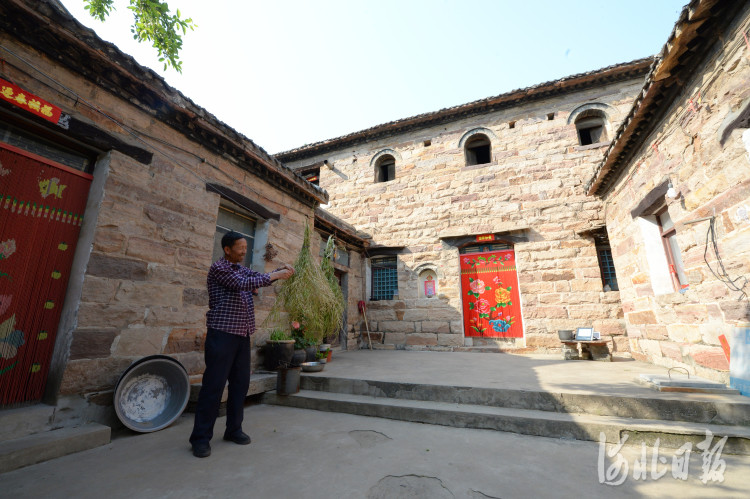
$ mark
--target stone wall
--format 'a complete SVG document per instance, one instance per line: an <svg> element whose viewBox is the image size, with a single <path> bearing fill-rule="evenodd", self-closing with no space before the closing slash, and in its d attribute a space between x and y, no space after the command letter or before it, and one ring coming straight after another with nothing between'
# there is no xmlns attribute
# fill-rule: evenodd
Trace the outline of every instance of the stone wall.
<svg viewBox="0 0 750 499"><path fill-rule="evenodd" d="M631 349L635 357L668 367L681 366L698 375L727 382L728 363L720 346L719 335L728 334L734 325L750 321L750 307L746 296L731 290L714 276L704 260L710 221L691 222L706 217L714 217L716 241L726 272L741 286L750 275L750 163L747 144L743 145L743 133L748 136L747 128L734 129L722 144L721 139L726 126L750 101L750 62L743 34L750 26L747 8L744 18L739 18L720 46L715 48L693 79L685 84L684 90L623 172L618 182L605 197L608 228L617 272L620 279L621 297ZM670 178L679 195L674 199L662 198L676 227L677 239L690 286L681 293L676 291L656 295L653 285L658 268L650 268L644 235L630 212L653 188L663 182L665 178ZM708 264L716 271L719 267L709 239Z"/></svg>
<svg viewBox="0 0 750 499"><path fill-rule="evenodd" d="M70 278L83 282L78 295L70 285L66 302L71 311L71 327L58 332L55 356L62 359L59 379L52 373L49 382L60 387L53 396L68 399L84 397L92 403L111 405L111 392L119 377L132 362L148 355L167 354L184 364L193 381L199 381L204 368L203 351L207 305L206 275L211 263L220 196L206 190L206 183L218 183L280 215L280 219L266 222L267 238L279 252L273 261L253 258L258 270L269 272L286 263L293 263L301 246L306 221L313 225L313 206L288 191L238 166L238 161L227 154L217 155L140 108L101 88L5 34L0 34L3 45L33 61L36 67L85 98L86 104L59 92L10 64L4 66L5 75L24 88L61 107L63 112L128 145L154 154L148 165L114 149L103 155L93 175L103 183L101 203L87 207L86 222L91 224L92 246L78 245L83 258L80 275ZM357 323L356 305L361 287L361 260L353 251L350 283L355 292L351 293L350 316ZM256 323L261 325L275 299L274 288L262 288L256 302ZM265 342L268 332L260 329L253 338L253 368L260 362L257 347ZM131 128L127 131L96 110L93 106ZM255 146L247 143L247 150L255 150ZM66 400L68 406L81 406ZM274 168L271 158L264 159Z"/></svg>
<svg viewBox="0 0 750 499"><path fill-rule="evenodd" d="M371 337L382 348L406 348L455 349L464 347L458 247L453 246L450 238L484 233L502 233L527 239L515 245L525 330L525 345L537 349L558 348L557 330L592 325L604 333L617 335L617 350L627 350L618 292L604 293L593 240L576 233L602 219L600 200L584 196L583 183L590 177L606 143L579 147L575 125L567 122L571 113L584 104L601 103L610 117L610 137L642 83L638 80L613 84L447 123L439 124L323 154L313 154L287 164L296 169L327 160L334 168L321 168L320 185L328 191L332 203L328 211L372 236L372 245L407 246L398 255L399 300L368 302ZM490 164L467 166L460 143L464 134L477 128L482 128L492 140L492 156ZM373 157L387 149L396 157L395 181L375 183ZM432 265L438 272L438 297L419 298L416 269ZM520 348L524 343L504 340L477 343Z"/></svg>

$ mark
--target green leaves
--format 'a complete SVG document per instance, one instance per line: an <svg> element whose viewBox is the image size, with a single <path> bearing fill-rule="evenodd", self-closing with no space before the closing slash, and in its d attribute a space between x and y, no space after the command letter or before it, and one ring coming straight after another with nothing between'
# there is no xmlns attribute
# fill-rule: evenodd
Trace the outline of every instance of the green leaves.
<svg viewBox="0 0 750 499"><path fill-rule="evenodd" d="M131 5L127 8L132 11L134 16L134 23L131 27L133 38L139 42L149 41L157 51L159 61L164 63L165 70L170 66L180 73L182 72L182 63L179 59L179 52L182 47L182 35L186 34L187 29L193 30L196 26L190 18L182 19L179 9L171 16L168 4L159 0L129 0ZM104 21L114 8L113 4L114 0L83 0L86 4L85 8L96 19Z"/></svg>

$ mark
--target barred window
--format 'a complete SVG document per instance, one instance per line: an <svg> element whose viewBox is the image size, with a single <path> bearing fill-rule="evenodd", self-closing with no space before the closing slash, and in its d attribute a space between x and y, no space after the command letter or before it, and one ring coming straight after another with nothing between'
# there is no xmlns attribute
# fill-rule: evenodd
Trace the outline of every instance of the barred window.
<svg viewBox="0 0 750 499"><path fill-rule="evenodd" d="M398 293L397 259L394 255L393 257L371 258L372 282L372 294L371 301L384 300L393 300L394 294Z"/></svg>
<svg viewBox="0 0 750 499"><path fill-rule="evenodd" d="M598 246L597 251L598 259L600 267L603 284L605 289L607 285L611 291L618 291L619 289L613 261L611 248L608 246Z"/></svg>
<svg viewBox="0 0 750 499"><path fill-rule="evenodd" d="M592 232L592 236L596 244L596 249L602 282L605 291L617 291L619 290L615 268L612 256L612 252L606 229L603 227Z"/></svg>

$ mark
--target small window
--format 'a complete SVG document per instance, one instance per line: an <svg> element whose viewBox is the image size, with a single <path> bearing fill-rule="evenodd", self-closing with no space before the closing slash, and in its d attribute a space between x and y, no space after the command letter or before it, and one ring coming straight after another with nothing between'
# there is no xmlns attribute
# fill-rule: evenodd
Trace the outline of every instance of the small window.
<svg viewBox="0 0 750 499"><path fill-rule="evenodd" d="M491 163L491 143L488 137L483 134L477 134L466 142L465 150L466 152L466 162L467 166Z"/></svg>
<svg viewBox="0 0 750 499"><path fill-rule="evenodd" d="M371 301L386 300L392 300L398 293L397 258L395 256L391 257L371 258L372 284L372 294Z"/></svg>
<svg viewBox="0 0 750 499"><path fill-rule="evenodd" d="M672 220L666 208L656 214L656 216L669 268L670 275L675 290L681 290L689 287L688 281L685 272L680 249L678 245L676 231Z"/></svg>
<svg viewBox="0 0 750 499"><path fill-rule="evenodd" d="M253 261L253 251L255 235L256 220L250 216L250 214L241 208L237 207L232 203L222 201L222 205L220 205L217 221L212 260L216 261L224 257L224 252L221 246L221 240L224 235L231 231L236 231L244 235L247 242L247 246L248 250L245 259L244 266L250 266Z"/></svg>
<svg viewBox="0 0 750 499"><path fill-rule="evenodd" d="M619 291L613 260L611 247L605 227L591 233L596 243L597 256L601 274L604 291Z"/></svg>
<svg viewBox="0 0 750 499"><path fill-rule="evenodd" d="M390 155L385 155L378 159L375 168L375 182L387 182L395 179L395 158Z"/></svg>
<svg viewBox="0 0 750 499"><path fill-rule="evenodd" d="M580 145L584 146L606 141L607 140L606 127L606 122L603 113L597 110L592 110L588 113L584 113L577 119L575 123L578 135Z"/></svg>
<svg viewBox="0 0 750 499"><path fill-rule="evenodd" d="M320 168L316 169L308 172L303 175L307 181L315 185L319 185L320 173Z"/></svg>

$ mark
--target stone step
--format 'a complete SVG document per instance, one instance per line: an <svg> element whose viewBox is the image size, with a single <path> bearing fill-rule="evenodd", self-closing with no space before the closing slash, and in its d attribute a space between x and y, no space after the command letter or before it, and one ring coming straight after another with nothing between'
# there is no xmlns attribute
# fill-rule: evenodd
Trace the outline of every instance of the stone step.
<svg viewBox="0 0 750 499"><path fill-rule="evenodd" d="M258 395L276 388L276 384L277 374L265 372L263 373L253 373L251 376L247 396ZM188 405L185 412L194 412L202 383L193 383L191 387L190 395ZM222 394L221 402L225 403L228 396L228 390L226 385Z"/></svg>
<svg viewBox="0 0 750 499"><path fill-rule="evenodd" d="M70 454L108 444L110 440L111 431L109 427L95 423L89 423L78 427L64 428L24 436L16 439L4 441L0 447L0 474L34 464Z"/></svg>
<svg viewBox="0 0 750 499"><path fill-rule="evenodd" d="M435 385L341 378L316 375L304 375L301 379L301 389L378 397L393 399L417 400L489 406L563 413L576 413L607 416L721 425L750 426L750 398L734 395L655 393L635 395L606 395L582 392L551 392L514 389Z"/></svg>
<svg viewBox="0 0 750 499"><path fill-rule="evenodd" d="M297 395L279 396L271 392L264 394L263 402L268 404L324 411L464 428L487 429L554 438L599 441L603 433L607 442L614 444L624 441L629 445L645 443L652 450L658 438L660 447L676 449L689 442L697 453L696 445L706 439L708 429L714 437L711 448L724 436L728 437L722 452L733 454L750 455L750 427L733 426L602 416L476 405L400 399L305 390L301 390Z"/></svg>
<svg viewBox="0 0 750 499"><path fill-rule="evenodd" d="M41 404L31 406L18 408L0 410L0 442L20 438L24 436L49 430L54 416L55 408L52 406Z"/></svg>

